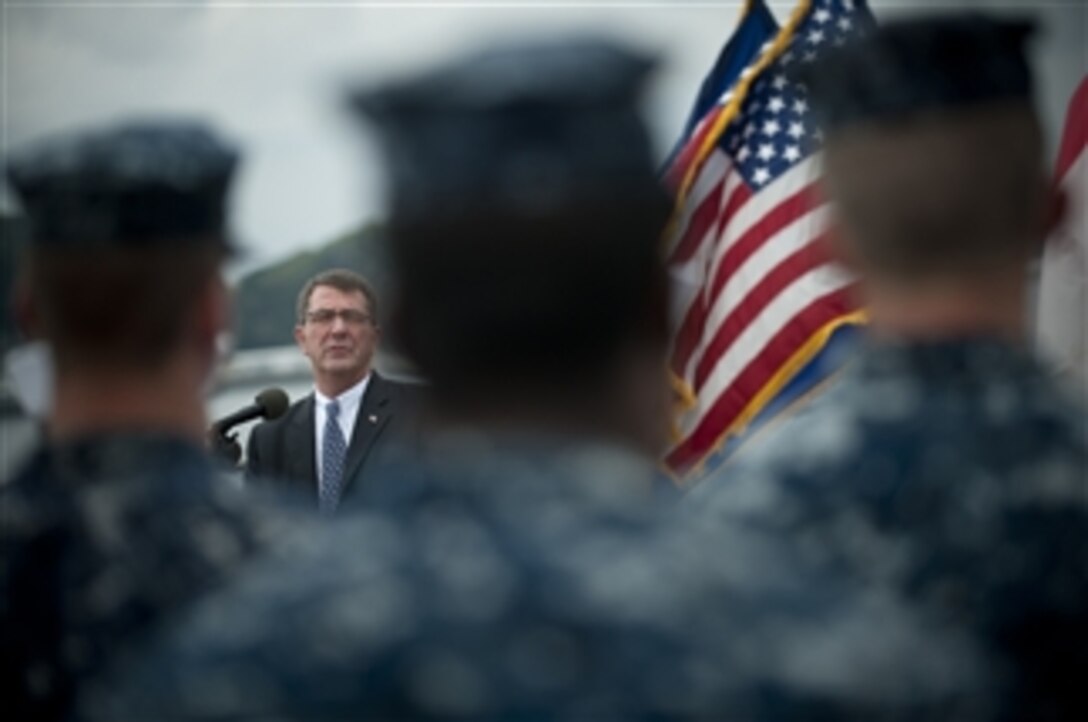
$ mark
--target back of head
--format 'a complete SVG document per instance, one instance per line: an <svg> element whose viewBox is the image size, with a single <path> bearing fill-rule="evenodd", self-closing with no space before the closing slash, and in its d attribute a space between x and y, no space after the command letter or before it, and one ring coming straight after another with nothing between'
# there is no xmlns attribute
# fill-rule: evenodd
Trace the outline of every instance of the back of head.
<svg viewBox="0 0 1088 722"><path fill-rule="evenodd" d="M431 380L436 397L550 390L567 395L593 389L632 345L662 349L666 335L666 291L658 241L668 208L658 185L647 134L635 107L651 63L641 56L604 42L567 42L488 51L423 77L359 95L356 105L379 126L392 178L392 262L398 279L397 330L404 347Z"/></svg>
<svg viewBox="0 0 1088 722"><path fill-rule="evenodd" d="M1028 23L987 19L977 15L951 15L889 23L857 42L830 55L803 73L819 120L826 132L826 187L838 209L851 252L868 274L894 278L963 277L995 270L1020 268L1041 245L1046 192L1041 129L1032 103L1032 79L1023 48L1032 28Z"/></svg>
<svg viewBox="0 0 1088 722"><path fill-rule="evenodd" d="M162 121L124 124L105 129L53 138L14 156L6 170L31 222L31 240L26 256L23 282L32 300L35 327L53 347L59 368L93 367L148 368L161 363L177 345L185 316L215 276L228 248L224 234L225 198L237 155L202 126L188 122Z"/></svg>

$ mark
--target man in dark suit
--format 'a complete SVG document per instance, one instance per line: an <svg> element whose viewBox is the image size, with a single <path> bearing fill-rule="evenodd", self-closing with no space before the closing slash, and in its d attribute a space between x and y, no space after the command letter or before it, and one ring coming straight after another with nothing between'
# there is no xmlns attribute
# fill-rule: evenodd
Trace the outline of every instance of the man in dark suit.
<svg viewBox="0 0 1088 722"><path fill-rule="evenodd" d="M377 320L377 298L371 286L361 275L346 269L332 269L310 279L300 292L297 305L296 341L311 363L315 385L314 393L295 403L282 418L257 425L249 439L246 463L246 482L257 483L257 479L272 479L299 485L317 496L319 507L326 512L334 511L345 493L358 487L365 469L382 464L381 460L407 439L413 396L410 386L385 379L372 369L373 357L382 335Z"/></svg>

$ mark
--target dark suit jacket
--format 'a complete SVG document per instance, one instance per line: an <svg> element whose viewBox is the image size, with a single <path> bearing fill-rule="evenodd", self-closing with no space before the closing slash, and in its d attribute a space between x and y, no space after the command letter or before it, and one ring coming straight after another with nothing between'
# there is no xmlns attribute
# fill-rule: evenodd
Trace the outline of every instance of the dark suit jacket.
<svg viewBox="0 0 1088 722"><path fill-rule="evenodd" d="M360 406L348 448L344 476L344 498L356 492L362 485L366 469L393 463L393 457L415 442L415 426L416 390L413 385L387 380L373 371ZM282 418L258 424L249 436L245 466L246 484L256 486L277 482L295 487L316 498L318 480L315 445L315 399L312 393L291 405Z"/></svg>

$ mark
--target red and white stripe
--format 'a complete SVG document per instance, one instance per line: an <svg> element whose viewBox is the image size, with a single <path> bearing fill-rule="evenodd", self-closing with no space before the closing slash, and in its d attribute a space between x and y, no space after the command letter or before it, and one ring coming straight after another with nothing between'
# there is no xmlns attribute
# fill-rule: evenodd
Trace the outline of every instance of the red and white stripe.
<svg viewBox="0 0 1088 722"><path fill-rule="evenodd" d="M1088 152L1088 76L1080 84L1071 101L1055 170L1055 181L1065 192L1068 203L1068 217L1053 238L1049 239L1041 266L1038 300L1036 307L1036 331L1040 350L1064 376L1079 384L1082 390L1088 389Z"/></svg>
<svg viewBox="0 0 1088 722"><path fill-rule="evenodd" d="M677 329L671 359L672 370L694 396L695 403L678 418L679 441L666 457L667 466L681 473L711 453L778 372L811 337L830 322L857 309L851 293L852 278L831 263L823 242L827 226L827 210L815 190L820 173L817 156L802 162L755 193L736 172L725 152L714 150L692 186L685 212L673 232L669 260L676 290Z"/></svg>

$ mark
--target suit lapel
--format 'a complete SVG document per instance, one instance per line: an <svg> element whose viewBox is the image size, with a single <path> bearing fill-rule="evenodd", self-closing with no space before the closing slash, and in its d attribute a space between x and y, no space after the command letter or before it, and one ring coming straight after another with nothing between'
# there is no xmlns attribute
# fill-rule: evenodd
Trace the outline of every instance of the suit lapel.
<svg viewBox="0 0 1088 722"><path fill-rule="evenodd" d="M312 393L302 402L297 413L293 415L285 437L285 445L287 456L285 464L290 478L303 481L316 491L317 485L316 454L315 447L315 401Z"/></svg>
<svg viewBox="0 0 1088 722"><path fill-rule="evenodd" d="M344 475L344 491L351 485L374 443L391 417L392 410L390 386L376 372L372 372L355 423L348 449Z"/></svg>

